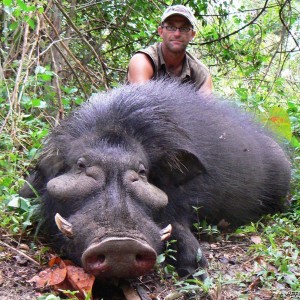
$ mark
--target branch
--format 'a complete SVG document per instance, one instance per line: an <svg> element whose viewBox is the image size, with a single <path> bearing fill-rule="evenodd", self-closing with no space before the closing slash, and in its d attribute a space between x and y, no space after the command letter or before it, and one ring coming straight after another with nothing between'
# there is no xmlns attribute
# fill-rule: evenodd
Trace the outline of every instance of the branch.
<svg viewBox="0 0 300 300"><path fill-rule="evenodd" d="M11 99L11 105L13 110L17 110L18 108L18 96L19 88L21 81L22 72L24 63L25 63L25 58L28 47L29 26L26 22L24 26L25 26L23 38L23 44L21 58L19 62L19 65L16 77L15 84L12 94Z"/></svg>
<svg viewBox="0 0 300 300"><path fill-rule="evenodd" d="M260 12L257 15L253 20L237 30L229 34L224 36L217 39L216 39L209 41L201 43L198 43L199 46L204 45L211 44L215 42L218 42L227 38L241 31L247 27L253 24L262 14L265 10L266 10L267 6L269 0L266 0L264 5Z"/></svg>
<svg viewBox="0 0 300 300"><path fill-rule="evenodd" d="M300 49L296 49L296 47L292 48L294 49L282 51L278 51L275 53L291 53L300 52Z"/></svg>
<svg viewBox="0 0 300 300"><path fill-rule="evenodd" d="M106 66L103 61L98 54L91 44L88 41L80 31L70 18L61 5L57 0L54 0L55 3L66 19L67 19L68 23L74 30L82 39L85 43L90 49L95 56L101 64L102 68L104 74L103 81L104 84L106 89L108 90L108 83L106 71Z"/></svg>
<svg viewBox="0 0 300 300"><path fill-rule="evenodd" d="M17 249L11 246L4 242L0 241L0 244L8 248L13 251L17 252L20 255L24 257L33 263L38 266L40 266L40 264L36 261L24 253Z"/></svg>
<svg viewBox="0 0 300 300"><path fill-rule="evenodd" d="M60 49L56 44L56 42L60 42L60 43L62 46L75 62L76 63L78 64L80 69L86 74L91 81L93 83L94 83L93 79L90 77L89 73L81 63L73 54L70 50L60 38L58 41L53 41L49 35L47 34L49 39L52 41L52 42L48 48L44 51L40 54L40 56L45 53L46 50L48 50L51 45L55 45L54 46L64 59L67 64L74 75L82 90L86 97L87 99L88 97L88 96L82 84L68 60L64 55ZM54 31L57 37L58 38L59 38L59 34L51 21L47 16L46 14L43 14L44 17L48 23Z"/></svg>
<svg viewBox="0 0 300 300"><path fill-rule="evenodd" d="M257 11L259 11L263 8L252 8L254 9L237 10L239 11L226 12L226 14L195 14L195 16L204 17L224 17L230 15L235 15L239 14L252 12ZM272 4L274 5L264 6L263 9L267 9L277 7L278 5L276 4Z"/></svg>
<svg viewBox="0 0 300 300"><path fill-rule="evenodd" d="M54 81L57 94L58 98L58 107L59 105L56 121L56 125L58 125L59 121L63 119L64 117L64 108L62 102L62 97L59 80L58 77L58 70L54 55L53 50L52 48L51 50L51 54L53 65L54 71L56 75L54 77Z"/></svg>
<svg viewBox="0 0 300 300"><path fill-rule="evenodd" d="M283 18L283 13L284 7L288 4L286 3L290 3L290 0L286 0L280 9L279 14L280 20L284 27L285 27L289 34L292 38L294 41L294 42L299 49L300 51L300 46L293 34L290 30L288 25L285 22Z"/></svg>

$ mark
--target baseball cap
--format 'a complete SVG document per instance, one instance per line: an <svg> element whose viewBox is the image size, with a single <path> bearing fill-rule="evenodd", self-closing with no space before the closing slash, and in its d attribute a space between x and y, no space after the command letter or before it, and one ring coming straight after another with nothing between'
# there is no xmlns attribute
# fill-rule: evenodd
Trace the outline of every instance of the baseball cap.
<svg viewBox="0 0 300 300"><path fill-rule="evenodd" d="M194 29L196 25L196 20L191 10L185 6L181 5L175 5L167 8L163 14L161 20L162 23L169 17L173 15L180 15L186 18L190 22Z"/></svg>

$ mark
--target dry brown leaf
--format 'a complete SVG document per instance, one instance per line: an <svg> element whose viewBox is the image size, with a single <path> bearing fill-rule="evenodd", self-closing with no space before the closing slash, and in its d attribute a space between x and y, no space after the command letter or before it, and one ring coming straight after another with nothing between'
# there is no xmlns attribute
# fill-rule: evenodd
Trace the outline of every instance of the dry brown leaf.
<svg viewBox="0 0 300 300"><path fill-rule="evenodd" d="M261 256L257 256L255 259L255 261L261 265L265 265L265 261L263 256L259 255Z"/></svg>
<svg viewBox="0 0 300 300"><path fill-rule="evenodd" d="M67 266L67 279L76 291L77 289L83 297L84 300L86 298L85 297L88 293L92 291L93 283L94 285L95 278L94 276L85 272L83 268L69 265L71 266Z"/></svg>
<svg viewBox="0 0 300 300"><path fill-rule="evenodd" d="M69 291L74 291L73 287L72 286L68 280L66 278L65 280L57 285L54 285L53 288L54 290L58 291L58 290L62 292L65 295L70 298L74 298L74 295L72 295L66 292ZM81 298L79 298L78 293L79 295L79 291L77 294L76 292L76 297L78 296L79 299L81 300Z"/></svg>
<svg viewBox="0 0 300 300"><path fill-rule="evenodd" d="M69 260L65 260L65 261L58 257L53 256L48 263L50 267L42 271L37 275L28 281L30 282L34 282L38 288L39 287L52 286L56 290L62 290L66 296L73 298L74 296L69 294L63 291L79 291L77 292L76 297L81 300L82 299L84 300L86 295L91 292L94 283L95 277L92 275L86 273L83 268L77 267Z"/></svg>
<svg viewBox="0 0 300 300"><path fill-rule="evenodd" d="M257 288L261 283L261 281L259 277L256 277L258 278L254 278L256 279L250 284L248 288L250 289L248 290L253 290Z"/></svg>
<svg viewBox="0 0 300 300"><path fill-rule="evenodd" d="M210 244L210 248L213 249L219 248L218 247L218 245L216 244Z"/></svg>
<svg viewBox="0 0 300 300"><path fill-rule="evenodd" d="M261 237L259 236L251 236L251 241L256 244L261 244L262 242Z"/></svg>
<svg viewBox="0 0 300 300"><path fill-rule="evenodd" d="M31 279L28 281L35 283L37 287L53 286L58 284L64 281L66 277L67 273L66 265L62 259L58 257L52 257L49 263L50 268L48 268L42 271Z"/></svg>

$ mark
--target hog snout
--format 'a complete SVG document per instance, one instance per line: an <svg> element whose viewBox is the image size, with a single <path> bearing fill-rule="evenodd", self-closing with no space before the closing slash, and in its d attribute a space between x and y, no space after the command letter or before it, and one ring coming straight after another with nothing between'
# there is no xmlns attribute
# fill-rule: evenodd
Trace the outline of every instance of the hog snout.
<svg viewBox="0 0 300 300"><path fill-rule="evenodd" d="M156 251L149 245L145 242L129 238L111 237L91 246L83 253L82 258L83 267L84 267L86 271L101 279L110 278L132 278L144 275L153 269L156 261Z"/></svg>

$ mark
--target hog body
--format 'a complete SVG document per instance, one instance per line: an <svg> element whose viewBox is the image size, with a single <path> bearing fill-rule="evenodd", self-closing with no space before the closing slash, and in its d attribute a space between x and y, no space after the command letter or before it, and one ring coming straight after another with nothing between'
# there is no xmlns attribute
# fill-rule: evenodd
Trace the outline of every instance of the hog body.
<svg viewBox="0 0 300 300"><path fill-rule="evenodd" d="M136 277L147 273L154 267L157 254L163 250L163 239L170 234L168 223L173 227L171 238L177 240L175 265L180 275L191 273L199 266L205 266L205 258L196 260L199 244L192 232L193 223L205 219L214 225L224 220L234 226L257 220L264 214L279 212L283 209L283 201L289 189L290 173L290 163L281 147L245 114L240 112L224 101L203 98L190 86L168 81L152 81L146 84L125 86L115 89L108 93L98 93L54 129L46 140L44 149L35 170L28 180L41 196L41 217L44 221L44 229L55 241L55 245L64 250L71 259L99 278L111 278ZM26 184L21 192L22 196L33 196Z"/></svg>

